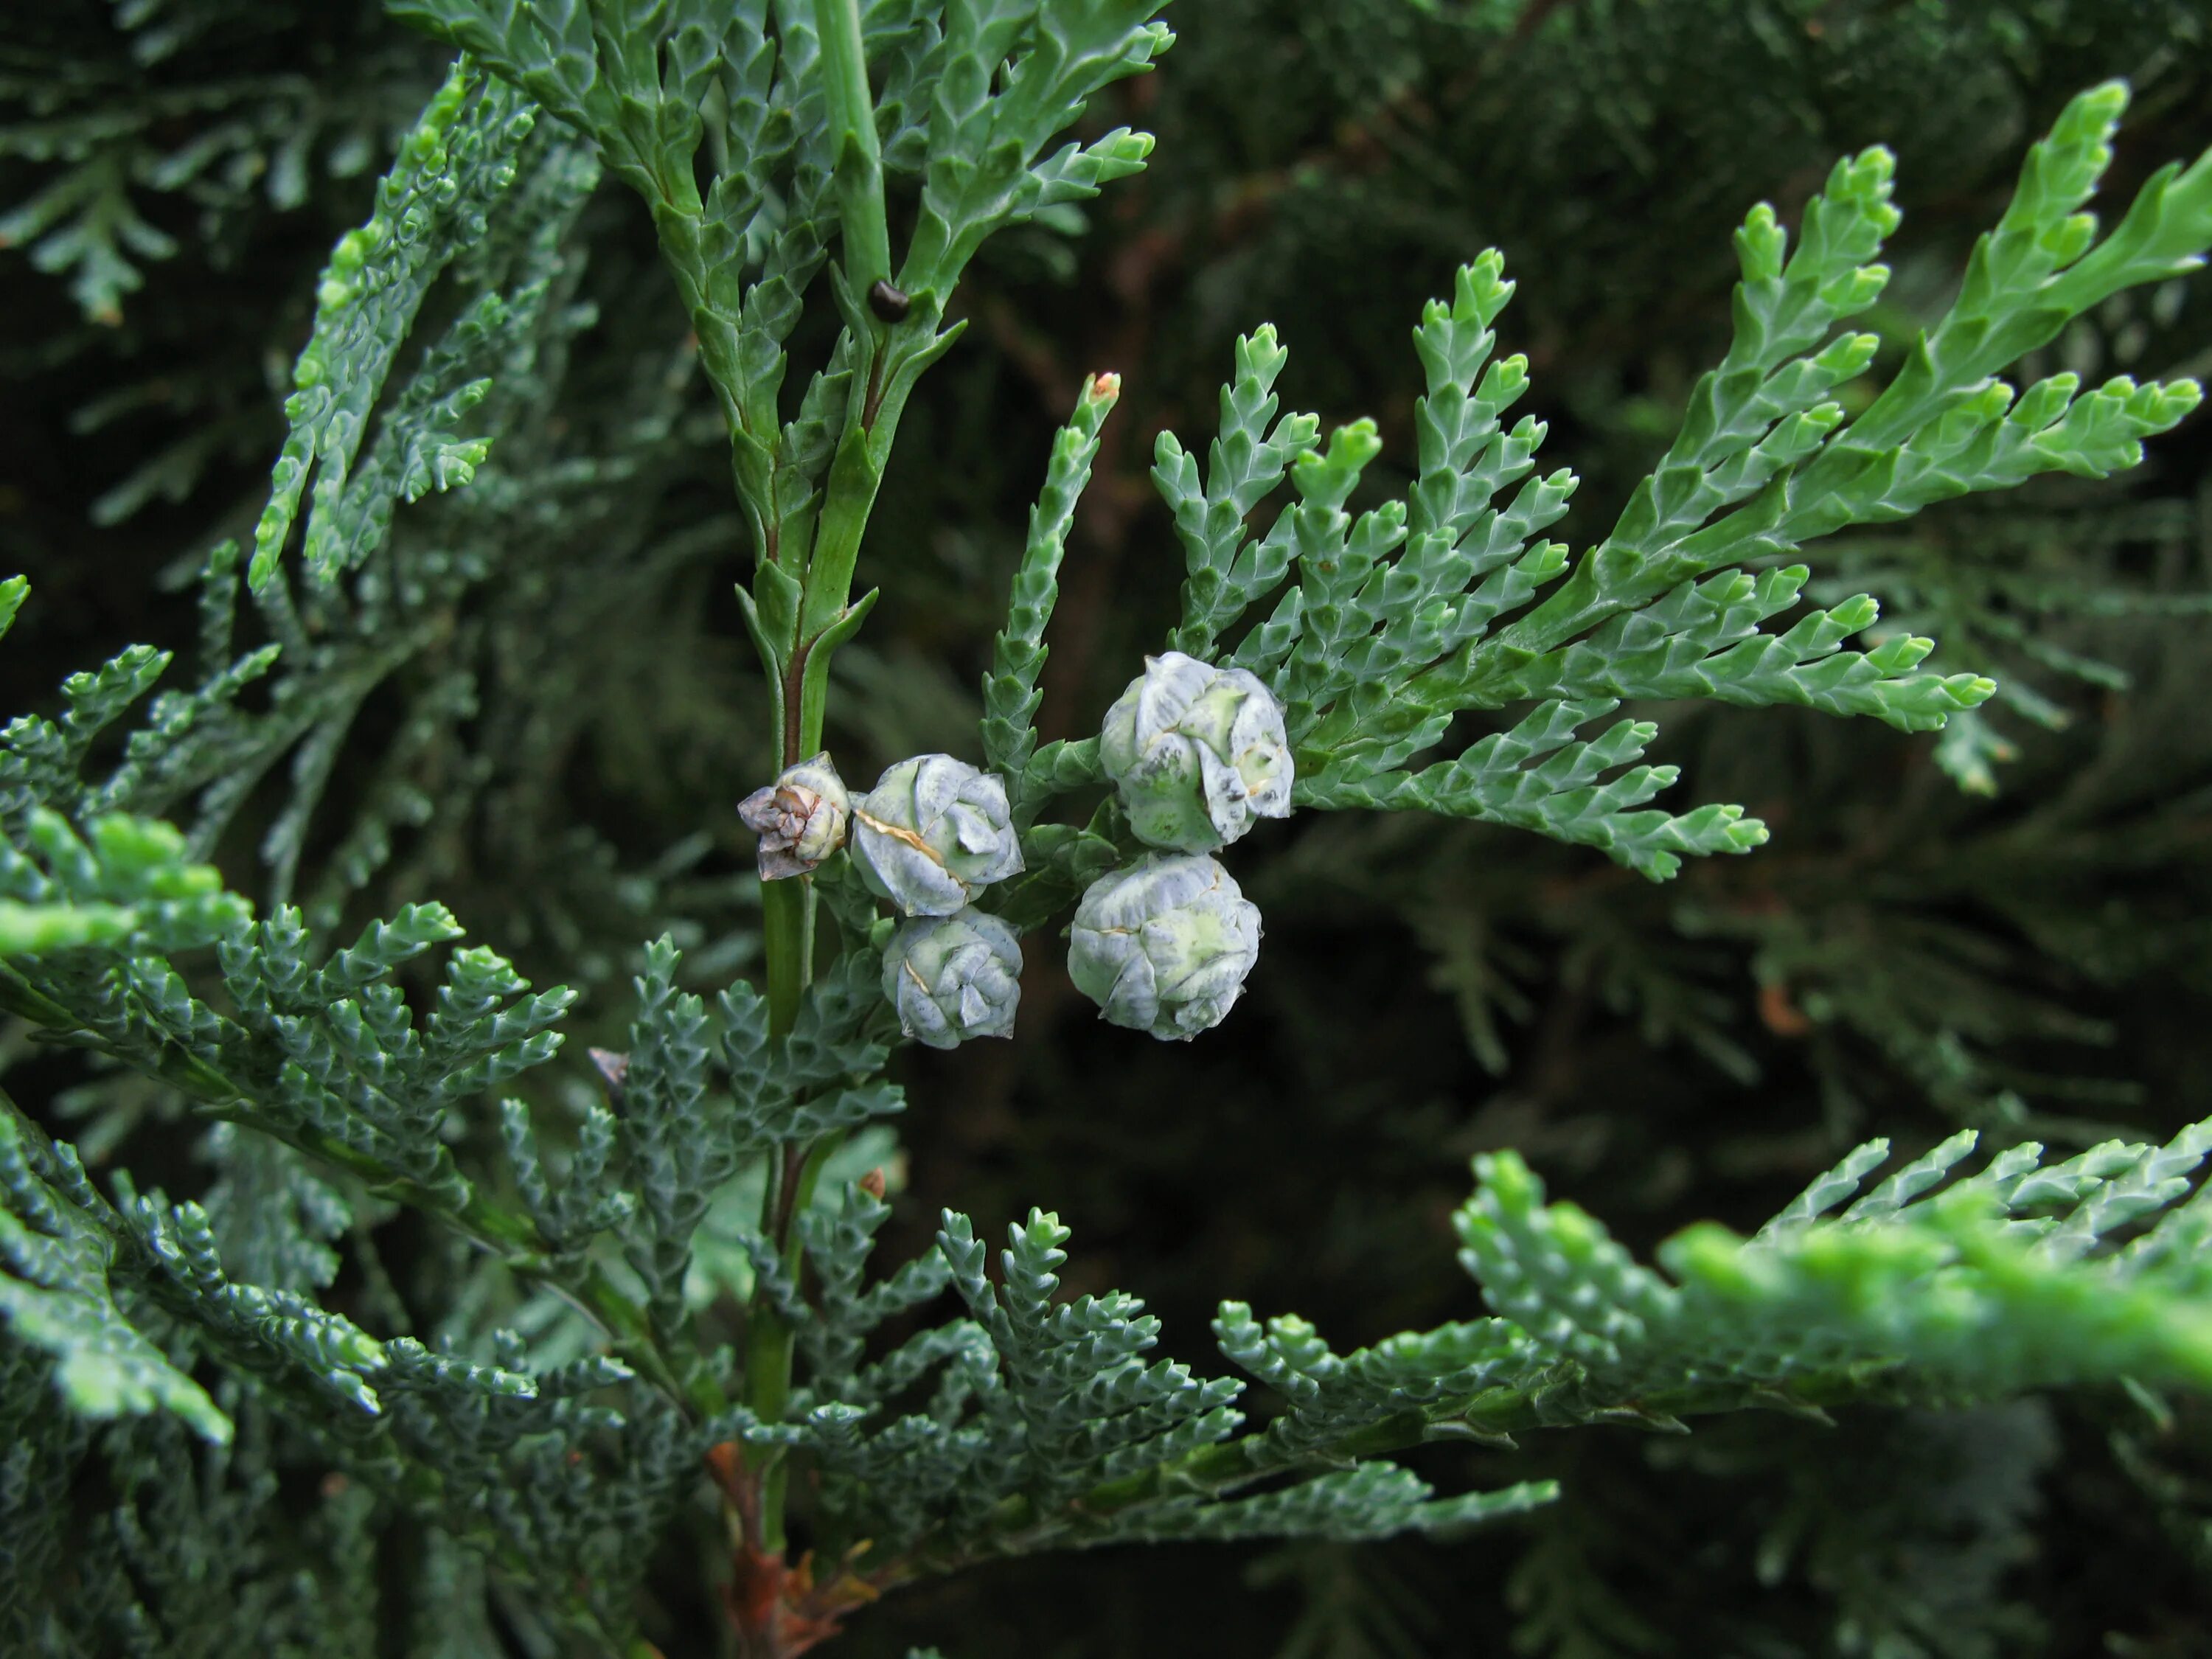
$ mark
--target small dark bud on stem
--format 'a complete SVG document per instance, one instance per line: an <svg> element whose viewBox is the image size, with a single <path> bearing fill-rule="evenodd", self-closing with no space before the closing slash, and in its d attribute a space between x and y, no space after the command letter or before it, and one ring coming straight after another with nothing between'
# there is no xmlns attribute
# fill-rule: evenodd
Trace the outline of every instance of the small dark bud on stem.
<svg viewBox="0 0 2212 1659"><path fill-rule="evenodd" d="M871 287L868 296L870 308L877 318L886 323L896 323L904 319L909 312L911 302L908 295L885 279L878 279Z"/></svg>
<svg viewBox="0 0 2212 1659"><path fill-rule="evenodd" d="M592 1047L586 1052L605 1081L610 1095L618 1100L625 1081L630 1059L628 1054Z"/></svg>

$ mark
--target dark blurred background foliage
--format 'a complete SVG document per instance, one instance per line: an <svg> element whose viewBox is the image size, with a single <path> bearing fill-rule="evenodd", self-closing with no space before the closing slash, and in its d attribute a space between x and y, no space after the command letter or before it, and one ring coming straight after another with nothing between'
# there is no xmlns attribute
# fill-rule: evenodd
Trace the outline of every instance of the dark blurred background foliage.
<svg viewBox="0 0 2212 1659"><path fill-rule="evenodd" d="M1698 1216L1753 1224L1849 1145L1881 1133L1914 1152L1960 1126L2069 1147L2202 1116L2212 1061L2211 428L2197 421L2111 483L2061 480L1832 546L1815 580L1943 641L1938 664L1997 674L2006 696L1940 742L1787 709L1669 711L1678 800L1739 799L1776 829L1770 846L1653 887L1593 854L1491 828L1347 815L1267 828L1249 860L1269 933L1249 998L1226 1029L1186 1049L1100 1027L1041 952L1015 1042L913 1059L896 1255L923 1245L944 1203L993 1229L1041 1202L1076 1228L1071 1286L1142 1293L1188 1354L1220 1296L1309 1315L1343 1347L1474 1310L1446 1224L1474 1151L1510 1145L1639 1249ZM2075 90L2117 74L2137 88L2111 194L2212 142L2212 6L2201 0L1183 0L1166 65L1109 100L1160 138L1151 168L1102 202L994 240L961 295L971 331L919 394L863 558L885 599L839 664L832 743L851 777L915 750L968 747L980 673L1052 432L1085 374L1115 368L1127 386L1074 536L1047 678L1046 738L1086 732L1170 615L1182 559L1146 475L1156 430L1205 431L1236 333L1272 319L1291 347L1288 404L1378 419L1399 451L1419 380L1407 331L1459 262L1496 245L1519 284L1504 345L1528 354L1551 454L1584 477L1573 526L1606 519L1663 447L1692 379L1725 345L1733 224L1761 197L1790 216L1838 155L1879 141L1896 149L1905 222L1880 331L1908 339L2002 206L2021 149ZM2203 1406L2111 1395L1979 1410L1715 1421L1686 1441L1609 1429L1498 1454L1433 1452L1453 1483L1558 1474L1563 1504L1464 1544L1159 1548L1020 1562L903 1593L846 1638L856 1657L935 1641L951 1656L1929 1656L2202 1655L2212 1561L2212 1444ZM45 707L59 677L131 641L187 641L204 549L252 526L319 270L443 65L368 0L71 0L1 24L0 543L38 598L1 662L12 708ZM586 211L581 299L593 305L544 428L600 465L456 606L453 630L362 702L295 886L347 916L434 896L540 981L579 984L585 1025L620 1029L640 940L673 927L702 986L727 980L752 950L750 846L730 809L767 768L766 710L730 592L745 559L712 410L641 216L607 189ZM2212 368L2212 283L2200 278L2115 305L2051 349L2052 367L2172 376ZM11 1089L74 1114L88 1151L132 1132L132 1161L182 1193L205 1178L160 1103L7 1038ZM394 744L425 796L364 888L319 886ZM377 1231L398 1292L431 1305L449 1257L404 1218ZM240 891L270 892L251 805L220 854ZM472 698L411 739L428 692L471 652ZM687 1562L668 1564L675 1616L696 1595Z"/></svg>

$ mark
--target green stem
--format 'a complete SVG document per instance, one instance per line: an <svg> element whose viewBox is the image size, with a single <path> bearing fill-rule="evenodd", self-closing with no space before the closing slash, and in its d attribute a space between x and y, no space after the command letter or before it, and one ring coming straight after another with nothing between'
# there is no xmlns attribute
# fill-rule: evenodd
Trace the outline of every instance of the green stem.
<svg viewBox="0 0 2212 1659"><path fill-rule="evenodd" d="M821 748L826 716L828 655L858 623L866 605L848 605L852 575L907 384L900 379L891 397L881 398L856 388L864 406L848 416L844 437L830 472L787 657L767 670L777 676L787 724L781 740L787 766ZM816 899L809 879L770 882L763 888L763 944L771 1037L781 1038L790 1030L811 975ZM744 1389L746 1404L763 1422L780 1421L789 1400L793 1354L793 1333L764 1292L757 1291L748 1312ZM779 1186L772 1182L763 1213L763 1228L785 1252L795 1280L803 1264L795 1234L830 1143L817 1143ZM781 1455L772 1451L760 1466L759 1549L781 1550L787 1469ZM896 345L879 345L874 375L879 376ZM792 1148L778 1149L787 1163Z"/></svg>
<svg viewBox="0 0 2212 1659"><path fill-rule="evenodd" d="M747 1360L748 1404L764 1422L779 1421L789 1399L793 1349L793 1332L763 1295L757 1294L749 1334ZM798 1224L811 1205L823 1168L843 1138L841 1132L817 1140L786 1174L780 1194L771 1193L769 1202L786 1268L796 1284L804 1263ZM785 1457L773 1455L761 1468L758 1547L771 1553L781 1551L786 1543L783 1522L789 1468Z"/></svg>
<svg viewBox="0 0 2212 1659"><path fill-rule="evenodd" d="M749 1323L745 1369L748 1407L763 1422L779 1422L788 1403L793 1346L793 1330L757 1291ZM780 1553L785 1546L783 1513L788 1468L779 1449L769 1452L760 1468L759 1534L753 1546L768 1553Z"/></svg>
<svg viewBox="0 0 2212 1659"><path fill-rule="evenodd" d="M810 881L804 878L769 883L763 885L763 927L769 1026L772 1039L781 1040L791 1029L811 973L814 896ZM793 1332L764 1291L757 1288L748 1311L744 1378L745 1404L763 1423L780 1422L788 1404L793 1357ZM781 1455L772 1451L761 1472L758 1548L773 1553L783 1548L783 1504L787 1472ZM784 1148L774 1152L763 1197L763 1228L772 1232L788 1207L795 1184L780 1168Z"/></svg>
<svg viewBox="0 0 2212 1659"><path fill-rule="evenodd" d="M787 768L823 747L830 656L857 627L872 596L849 602L855 565L901 410L915 377L949 346L957 330L936 333L941 307L933 301L880 331L862 314L848 313L855 335L856 380L806 548L780 546L774 517L775 479L750 477L744 463L759 449L769 422L752 421L748 388L735 383L735 356L702 347L702 365L718 385L739 459L739 488L769 505L754 525L759 560L751 611L756 636L782 719L778 744ZM860 0L815 0L848 288L856 307L891 270L880 149L866 64ZM772 1040L791 1031L812 972L816 897L805 878L767 884L762 894L765 988ZM757 1290L748 1313L743 1396L763 1422L780 1421L790 1401L794 1334L765 1293ZM804 1264L796 1230L834 1139L804 1149L782 1146L773 1155L763 1223L798 1279ZM774 1451L754 1466L759 1482L757 1549L781 1550L787 1468ZM682 236L663 235L672 257L690 253Z"/></svg>
<svg viewBox="0 0 2212 1659"><path fill-rule="evenodd" d="M875 282L889 280L891 270L880 146L866 68L859 0L815 0L815 14L821 42L824 89L830 109L836 185L838 195L848 282L855 299L864 299Z"/></svg>
<svg viewBox="0 0 2212 1659"><path fill-rule="evenodd" d="M786 1211L786 1233L783 1242L785 1265L794 1275L800 1266L802 1254L797 1231L797 1220L808 1211L817 1187L823 1168L845 1139L844 1132L837 1131L823 1137L809 1148L799 1167Z"/></svg>
<svg viewBox="0 0 2212 1659"><path fill-rule="evenodd" d="M869 428L855 422L848 425L830 468L806 581L799 624L802 639L813 640L839 620L848 600L860 548L880 481L881 468ZM818 721L821 709L808 710Z"/></svg>
<svg viewBox="0 0 2212 1659"><path fill-rule="evenodd" d="M810 983L816 902L810 880L803 878L764 883L762 890L766 986L769 1028L772 1038L780 1039L792 1030L806 984Z"/></svg>

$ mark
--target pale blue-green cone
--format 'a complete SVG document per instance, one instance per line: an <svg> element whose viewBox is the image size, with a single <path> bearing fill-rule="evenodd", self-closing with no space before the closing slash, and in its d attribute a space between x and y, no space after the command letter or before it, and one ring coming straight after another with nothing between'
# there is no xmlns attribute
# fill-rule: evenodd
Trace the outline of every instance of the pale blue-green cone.
<svg viewBox="0 0 2212 1659"><path fill-rule="evenodd" d="M928 1046L948 1050L973 1037L1011 1037L1020 994L1021 951L1016 930L999 918L971 908L945 917L918 918L901 923L884 952L882 980L884 994L897 1013L903 1033Z"/></svg>
<svg viewBox="0 0 2212 1659"><path fill-rule="evenodd" d="M1109 1023L1146 1031L1161 1040L1187 1040L1219 1023L1237 1000L1258 955L1261 914L1220 863L1204 854L1154 855L1098 879L1084 894L1070 931L1069 973L1078 989L1098 1005Z"/></svg>
<svg viewBox="0 0 2212 1659"><path fill-rule="evenodd" d="M915 757L894 764L853 808L852 851L866 884L908 915L948 916L967 905L977 890L1024 869L1003 779L944 754Z"/></svg>
<svg viewBox="0 0 2212 1659"><path fill-rule="evenodd" d="M1100 755L1106 774L1114 781L1133 833L1150 845L1186 851L1212 851L1243 836L1257 817L1288 817L1295 770L1280 707L1265 683L1246 669L1219 669L1180 652L1153 657L1109 711L1101 732Z"/></svg>
<svg viewBox="0 0 2212 1659"><path fill-rule="evenodd" d="M850 807L848 793L826 750L785 769L773 783L746 797L737 808L741 822L758 836L757 864L760 878L769 881L804 874L816 868L844 842Z"/></svg>

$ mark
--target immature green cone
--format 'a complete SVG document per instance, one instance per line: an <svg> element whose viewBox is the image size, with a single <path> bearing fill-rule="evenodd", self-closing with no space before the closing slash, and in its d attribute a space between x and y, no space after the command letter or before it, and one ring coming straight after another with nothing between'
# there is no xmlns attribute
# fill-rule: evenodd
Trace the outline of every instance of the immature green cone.
<svg viewBox="0 0 2212 1659"><path fill-rule="evenodd" d="M772 784L746 797L737 808L741 822L759 836L757 856L759 875L765 881L810 872L837 849L845 838L850 805L848 792L825 751L787 769Z"/></svg>
<svg viewBox="0 0 2212 1659"><path fill-rule="evenodd" d="M1098 879L1084 894L1070 931L1069 973L1079 989L1100 1006L1104 1019L1119 1025L1148 1031L1160 1040L1187 1040L1219 1023L1237 1000L1256 959L1261 929L1260 915L1222 865L1206 854L1154 855Z"/></svg>
<svg viewBox="0 0 2212 1659"><path fill-rule="evenodd" d="M1210 851L1243 836L1256 817L1288 817L1294 768L1279 705L1264 682L1246 669L1219 669L1180 652L1147 658L1146 669L1109 709L1102 731L1100 753L1106 773L1115 781L1133 833L1151 845L1184 851Z"/></svg>
<svg viewBox="0 0 2212 1659"><path fill-rule="evenodd" d="M885 952L883 969L883 993L897 1012L903 1033L932 1048L949 1049L973 1037L1011 1037L1019 999L1022 958L1017 932L999 918L971 908L945 917L916 918L900 924Z"/></svg>
<svg viewBox="0 0 2212 1659"><path fill-rule="evenodd" d="M945 755L933 754L908 758L890 767L854 809L853 853L866 884L908 915L948 916L967 906L976 890L1024 869L1003 779Z"/></svg>

